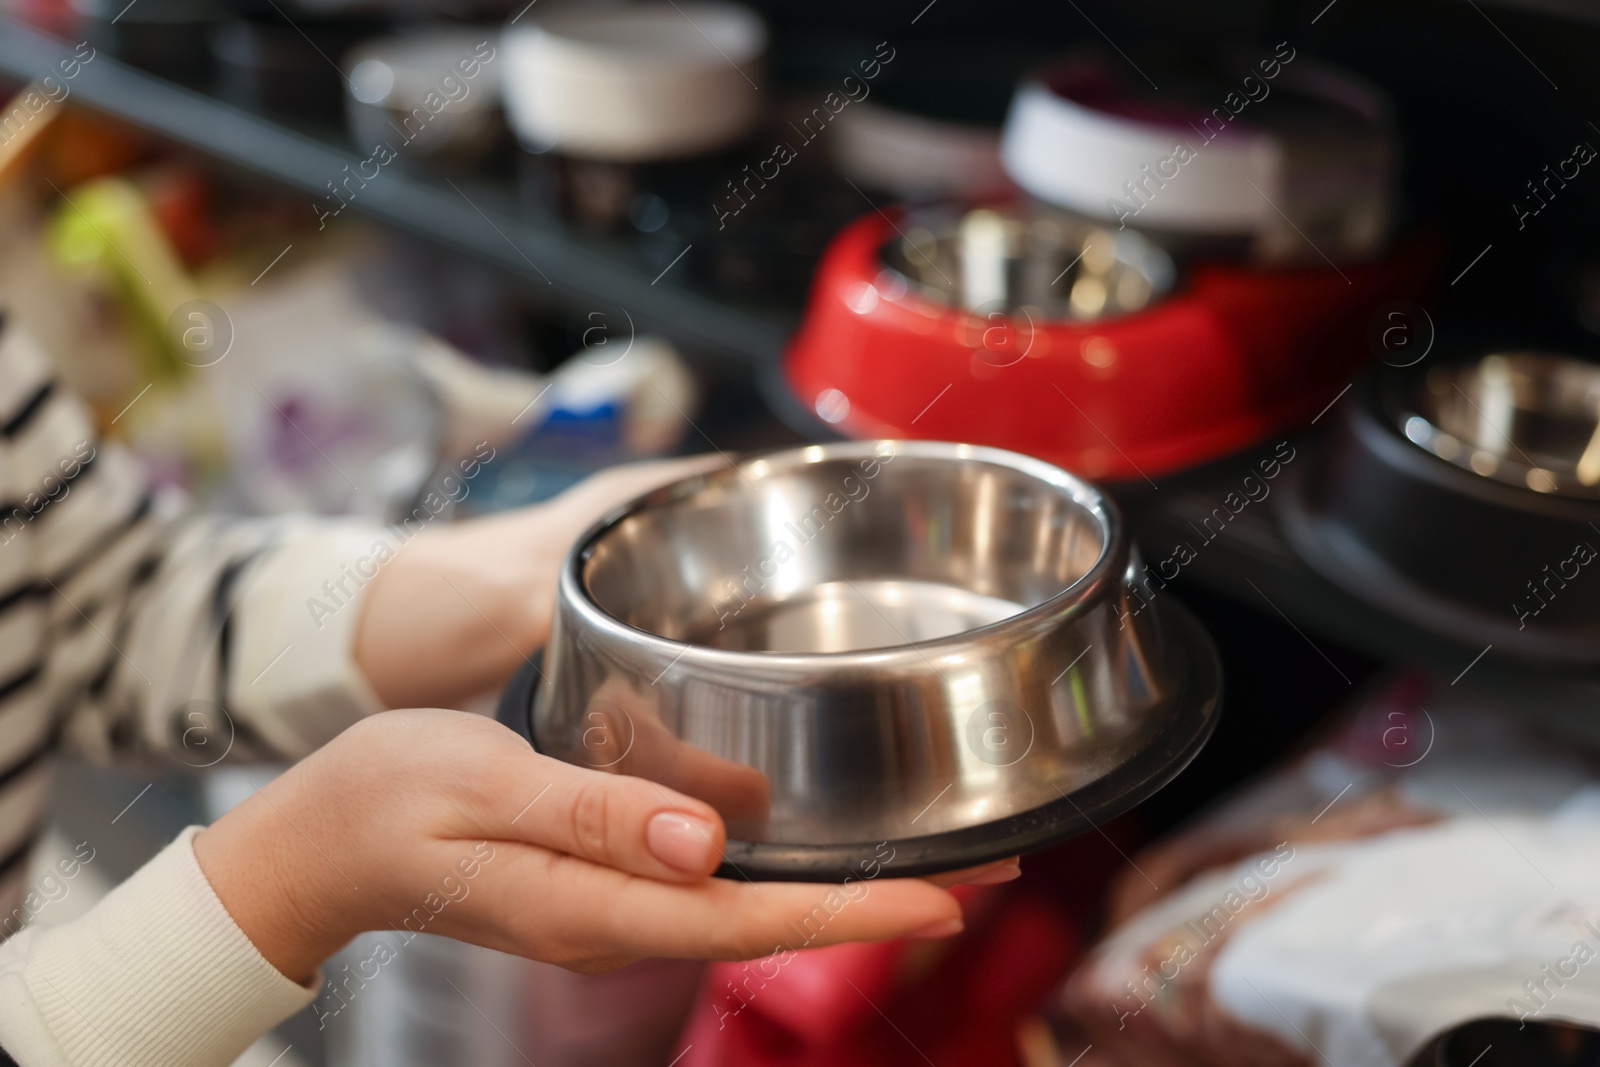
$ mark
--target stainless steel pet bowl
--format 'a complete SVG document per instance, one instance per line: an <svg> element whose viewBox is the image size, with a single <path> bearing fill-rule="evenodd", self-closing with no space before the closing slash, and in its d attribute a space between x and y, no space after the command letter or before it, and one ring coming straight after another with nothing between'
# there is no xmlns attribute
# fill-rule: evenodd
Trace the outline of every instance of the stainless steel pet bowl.
<svg viewBox="0 0 1600 1067"><path fill-rule="evenodd" d="M1600 366L1564 356L1527 352L1496 352L1464 365L1436 367L1424 377L1412 400L1414 410L1405 414L1401 428L1409 440L1451 463L1485 477L1541 492L1588 499L1600 498Z"/></svg>
<svg viewBox="0 0 1600 1067"><path fill-rule="evenodd" d="M1125 810L1173 778L1210 736L1220 702L1220 672L1210 640L1172 597L1135 584L1141 569L1114 505L1092 486L1044 462L994 449L944 442L839 442L766 455L658 490L612 513L579 540L564 566L541 682L529 671L508 693L540 751L578 765L644 777L705 800L723 813L730 837L723 874L753 878L836 880L876 861L902 876L959 868L1043 847Z"/></svg>
<svg viewBox="0 0 1600 1067"><path fill-rule="evenodd" d="M1330 420L1326 439L1289 473L1283 493L1275 497L1285 533L1297 552L1328 579L1387 612L1455 641L1467 657L1491 645L1495 656L1591 671L1600 661L1600 585L1584 576L1600 538L1600 364L1572 357L1515 350L1465 354L1427 368L1383 368L1358 386Z"/></svg>

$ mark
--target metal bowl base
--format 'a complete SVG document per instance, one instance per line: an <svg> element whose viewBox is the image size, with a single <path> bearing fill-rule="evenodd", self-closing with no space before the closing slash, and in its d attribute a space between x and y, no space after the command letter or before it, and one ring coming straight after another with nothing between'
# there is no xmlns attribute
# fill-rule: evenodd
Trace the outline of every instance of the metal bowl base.
<svg viewBox="0 0 1600 1067"><path fill-rule="evenodd" d="M1211 639L1186 608L1171 600L1151 606L1164 614L1173 640L1184 646L1189 673L1166 706L1164 722L1142 749L1105 775L1045 805L998 820L947 832L881 841L822 845L729 840L716 876L751 881L832 882L881 876L914 877L967 868L1056 845L1130 810L1170 782L1192 761L1209 739L1220 715L1223 688L1220 661ZM532 711L540 679L537 655L516 673L501 695L497 718L533 744Z"/></svg>

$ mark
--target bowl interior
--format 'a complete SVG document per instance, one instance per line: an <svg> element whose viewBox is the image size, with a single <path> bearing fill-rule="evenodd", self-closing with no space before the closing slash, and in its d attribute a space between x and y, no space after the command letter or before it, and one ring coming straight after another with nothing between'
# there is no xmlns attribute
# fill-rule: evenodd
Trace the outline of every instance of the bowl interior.
<svg viewBox="0 0 1600 1067"><path fill-rule="evenodd" d="M1444 459L1484 476L1545 492L1590 496L1600 490L1600 366L1563 357L1528 353L1496 353L1462 366L1435 368L1420 381L1413 398L1416 412L1401 426L1408 438Z"/></svg>
<svg viewBox="0 0 1600 1067"><path fill-rule="evenodd" d="M1089 492L993 461L916 455L837 457L809 448L781 459L758 459L714 475L687 491L638 509L594 536L580 561L582 585L597 607L626 624L661 637L693 644L753 652L820 653L886 648L945 637L1005 619L1060 594L1089 572L1108 546L1109 517Z"/></svg>
<svg viewBox="0 0 1600 1067"><path fill-rule="evenodd" d="M935 208L909 216L900 226L898 235L881 249L883 265L915 287L925 299L970 311L1016 315L1026 309L1047 320L1093 321L1141 311L1168 294L1177 276L1171 256L1141 234L1057 212L981 207L962 213Z"/></svg>

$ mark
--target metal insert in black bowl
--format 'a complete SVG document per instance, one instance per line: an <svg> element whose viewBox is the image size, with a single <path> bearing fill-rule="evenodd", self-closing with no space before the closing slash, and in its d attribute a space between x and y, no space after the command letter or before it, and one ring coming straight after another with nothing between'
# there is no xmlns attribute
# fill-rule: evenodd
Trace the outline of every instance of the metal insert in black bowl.
<svg viewBox="0 0 1600 1067"><path fill-rule="evenodd" d="M1449 462L1487 478L1541 492L1600 501L1600 366L1559 356L1526 352L1494 353L1470 364L1431 368L1412 391L1401 424L1405 437Z"/></svg>
<svg viewBox="0 0 1600 1067"><path fill-rule="evenodd" d="M1600 665L1600 367L1580 359L1524 352L1493 352L1475 359L1426 368L1382 371L1357 389L1328 442L1293 478L1281 500L1287 533L1300 554L1332 580L1403 618L1464 643L1534 660L1575 665Z"/></svg>

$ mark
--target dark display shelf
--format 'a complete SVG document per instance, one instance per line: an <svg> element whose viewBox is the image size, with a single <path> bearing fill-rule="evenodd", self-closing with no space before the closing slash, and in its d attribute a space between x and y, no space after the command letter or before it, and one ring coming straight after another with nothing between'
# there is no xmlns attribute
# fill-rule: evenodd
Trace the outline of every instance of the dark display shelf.
<svg viewBox="0 0 1600 1067"><path fill-rule="evenodd" d="M592 309L596 300L625 308L639 327L662 333L685 345L758 364L775 361L791 325L763 314L735 308L675 283L669 270L663 276L630 259L627 250L573 235L552 220L534 218L519 208L508 183L431 177L389 168L350 202L355 211L528 279L578 311ZM281 123L131 67L102 51L71 80L69 99L266 178L323 198L328 182L362 161L347 145L288 128ZM74 45L0 15L0 73L23 82L56 73L58 62L72 55Z"/></svg>

